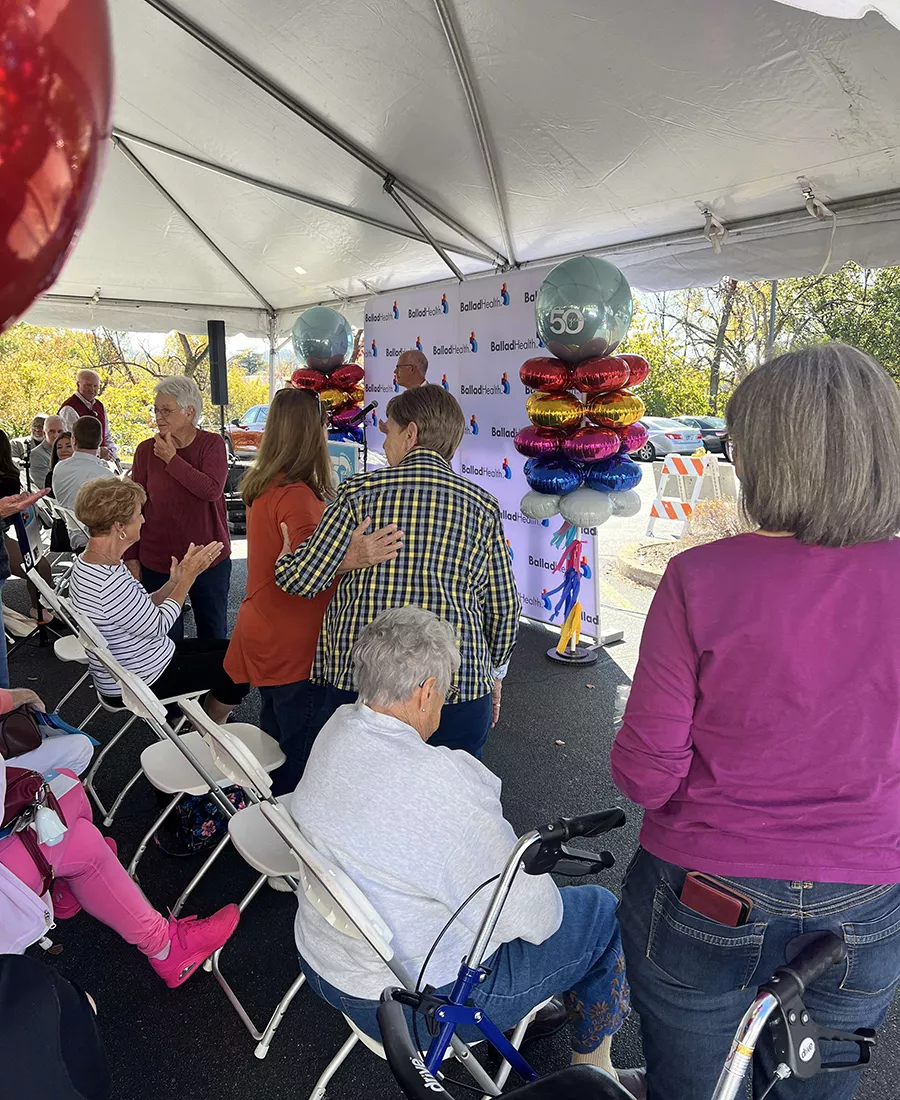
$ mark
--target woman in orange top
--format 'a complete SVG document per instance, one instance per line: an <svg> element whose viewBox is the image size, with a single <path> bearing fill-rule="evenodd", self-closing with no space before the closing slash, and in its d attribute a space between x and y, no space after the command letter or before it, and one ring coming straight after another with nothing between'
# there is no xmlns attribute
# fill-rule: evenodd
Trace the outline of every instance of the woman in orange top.
<svg viewBox="0 0 900 1100"><path fill-rule="evenodd" d="M317 394L309 390L283 389L274 395L257 458L240 485L247 511L248 562L246 592L224 662L229 677L258 687L262 700L260 726L278 740L288 760L273 778L275 794L293 792L303 771L312 742L321 688L309 678L324 613L334 586L309 599L286 594L275 583L274 567L287 539L296 548L311 535L319 523L334 487L325 426L326 415ZM400 536L394 524L366 536L367 520L355 532L340 572L376 564L396 556Z"/></svg>

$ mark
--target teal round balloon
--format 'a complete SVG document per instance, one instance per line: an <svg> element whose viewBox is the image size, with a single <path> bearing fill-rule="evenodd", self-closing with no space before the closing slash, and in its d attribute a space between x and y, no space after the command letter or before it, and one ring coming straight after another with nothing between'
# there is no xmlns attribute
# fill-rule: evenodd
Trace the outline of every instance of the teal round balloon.
<svg viewBox="0 0 900 1100"><path fill-rule="evenodd" d="M347 320L338 311L326 306L318 306L308 309L296 319L292 332L293 347L298 360L310 368L326 372L343 364L350 353L353 341L351 328Z"/></svg>
<svg viewBox="0 0 900 1100"><path fill-rule="evenodd" d="M596 257L582 256L564 261L552 269L540 287L536 300L535 313L538 332L542 341L553 355L568 363L576 363L589 358L609 356L625 337L632 319L633 305L631 289L623 274L612 264Z"/></svg>

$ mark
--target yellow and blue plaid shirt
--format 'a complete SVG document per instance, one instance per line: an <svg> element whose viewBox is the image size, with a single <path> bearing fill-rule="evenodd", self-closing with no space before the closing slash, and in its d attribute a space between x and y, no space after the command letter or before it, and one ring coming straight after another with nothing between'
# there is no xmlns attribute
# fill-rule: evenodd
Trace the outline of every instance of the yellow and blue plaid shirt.
<svg viewBox="0 0 900 1100"><path fill-rule="evenodd" d="M277 585L291 594L312 598L336 580L354 529L369 515L373 531L394 522L404 533L404 543L396 560L343 574L325 615L311 678L347 690L354 690L350 650L366 625L385 609L413 605L428 609L451 624L456 634L462 660L457 682L460 702L471 701L491 692L496 670L505 668L515 644L521 607L497 500L484 490L452 471L445 459L435 451L415 448L397 465L344 480L314 534L292 553L277 560L275 572Z"/></svg>

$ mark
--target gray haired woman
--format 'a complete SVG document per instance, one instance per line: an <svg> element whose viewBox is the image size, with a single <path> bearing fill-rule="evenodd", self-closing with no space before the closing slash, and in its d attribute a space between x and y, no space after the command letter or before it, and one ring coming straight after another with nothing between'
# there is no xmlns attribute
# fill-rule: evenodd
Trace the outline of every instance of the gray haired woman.
<svg viewBox="0 0 900 1100"><path fill-rule="evenodd" d="M641 1020L650 1095L682 1100L711 1095L740 1019L776 967L794 959L808 934L831 931L847 943L847 959L809 987L803 1000L823 1027L847 1031L881 1026L900 978L900 550L900 395L895 381L871 357L845 345L829 344L783 355L753 371L730 398L726 414L746 511L760 530L687 550L671 560L647 618L629 703L612 751L612 774L620 790L645 809L640 848L626 875L620 912L628 971ZM774 1100L849 1100L858 1085L858 1072L773 1084ZM766 1044L756 1064L756 1096L774 1077L773 1048ZM853 1049L822 1051L838 1062Z"/></svg>
<svg viewBox="0 0 900 1100"><path fill-rule="evenodd" d="M229 471L225 444L220 435L199 429L203 399L195 383L187 377L175 376L161 380L155 388L154 411L159 433L137 446L130 477L144 488L147 494L140 540L125 552L126 564L149 592L155 592L169 583L172 566L184 557L191 545L200 546L221 542L222 549L214 564L196 578L190 592L198 640L227 639L227 611L231 566L229 533L223 492ZM183 619L180 615L169 634L177 643L184 639Z"/></svg>
<svg viewBox="0 0 900 1100"><path fill-rule="evenodd" d="M355 881L392 932L395 955L411 974L418 975L443 926L448 926L421 979L448 993L488 901L489 891L475 889L501 872L517 839L500 803L500 780L468 752L426 744L437 728L461 659L452 627L432 613L412 606L384 611L362 631L351 653L359 702L341 706L323 727L291 803L291 813L307 839ZM549 876L518 876L488 949L488 978L472 996L506 1030L547 999L568 989L566 1009L558 1000L537 1026L545 1032L570 1021L574 1062L593 1063L612 1075L610 1040L627 1016L629 999L613 895L598 886L558 889ZM336 930L299 894L295 935L303 970L313 990L377 1040L376 1007L383 989L396 979L365 941L350 939ZM618 1079L636 1096L643 1095L639 1073L619 1070ZM474 891L476 895L454 922L451 916Z"/></svg>

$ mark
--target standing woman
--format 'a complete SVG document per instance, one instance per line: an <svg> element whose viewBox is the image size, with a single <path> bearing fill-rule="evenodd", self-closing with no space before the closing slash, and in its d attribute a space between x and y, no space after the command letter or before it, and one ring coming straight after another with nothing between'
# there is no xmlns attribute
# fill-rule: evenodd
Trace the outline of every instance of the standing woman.
<svg viewBox="0 0 900 1100"><path fill-rule="evenodd" d="M189 594L199 640L228 638L227 611L231 569L230 542L224 498L228 469L225 441L217 434L199 429L203 399L195 383L185 376L176 376L160 381L155 388L154 410L159 433L140 444L135 453L130 477L147 491L141 540L126 553L126 565L151 593L168 584L171 559L181 560L190 546L220 542L223 548L216 562L195 580ZM179 616L170 633L176 643L184 637L183 616Z"/></svg>
<svg viewBox="0 0 900 1100"><path fill-rule="evenodd" d="M624 723L612 749L612 773L618 788L645 809L640 848L626 875L619 917L634 1005L640 1013L651 1097L688 1100L711 1095L740 1019L776 967L794 958L808 935L829 930L846 940L848 957L808 988L804 1002L819 1025L844 1031L881 1026L900 978L900 542L900 391L881 366L862 352L838 343L782 355L752 372L731 396L726 413L746 512L760 530L687 550L671 560L650 608ZM776 1100L850 1100L860 1079L857 1071L779 1083L768 1096ZM680 900L689 871L703 872L712 884L704 899ZM773 1078L771 1044L761 1044L755 1095ZM856 1049L836 1047L825 1053L840 1058ZM723 905L736 911L722 924Z"/></svg>
<svg viewBox="0 0 900 1100"><path fill-rule="evenodd" d="M321 700L321 688L309 679L323 616L333 593L333 585L309 599L289 595L275 584L275 564L288 537L291 546L301 544L314 532L334 491L325 425L326 416L317 394L309 390L285 389L274 394L257 458L240 485L247 511L248 560L246 593L223 666L233 681L258 686L262 700L260 726L278 740L288 760L274 778L275 794L292 792L300 779L311 745L311 725ZM364 523L355 535L341 567L342 572L387 560L393 553L381 538L390 531L363 537Z"/></svg>

